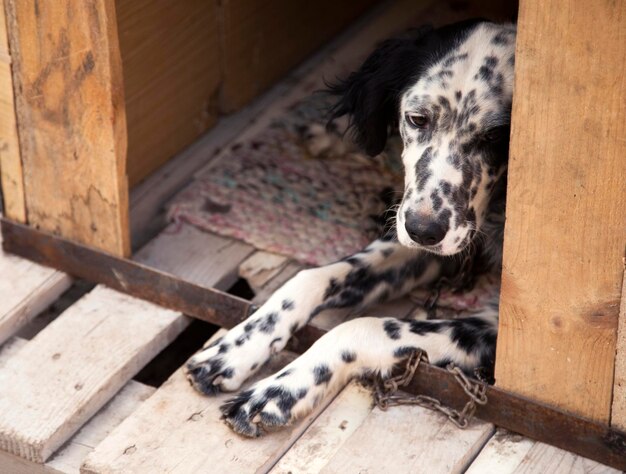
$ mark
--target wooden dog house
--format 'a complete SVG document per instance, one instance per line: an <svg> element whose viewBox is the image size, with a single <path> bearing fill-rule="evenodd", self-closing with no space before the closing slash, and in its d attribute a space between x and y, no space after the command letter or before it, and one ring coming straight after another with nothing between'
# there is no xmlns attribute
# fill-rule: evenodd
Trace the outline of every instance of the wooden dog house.
<svg viewBox="0 0 626 474"><path fill-rule="evenodd" d="M369 21L345 34L358 37L337 54L363 56L372 44L413 24L435 2L401 0L377 6L373 0L353 2L266 0L177 1L171 0L74 0L52 1L4 0L0 15L0 172L5 219L126 259L160 230L162 205L203 164L193 150L215 153L241 138L272 101L286 100L296 79L304 83L313 75L306 64L292 78L255 100L300 62L364 13ZM595 2L520 0L505 242L495 387L612 428L611 434L626 430L626 313L622 296L626 235L626 2ZM162 321L147 328L144 341L126 349L129 356L115 361L126 369L112 372L106 389L88 394L62 423L50 421L50 430L38 438L38 430L15 433L0 432L0 449L41 464L189 322L162 309ZM440 22L478 15L500 19L510 18L517 4L450 0ZM213 271L200 284L226 290L233 282L231 271L220 274L221 261L210 261L210 250L202 262ZM163 257L159 264L147 252L134 254L135 259L176 274L176 256ZM0 345L20 324L14 312L9 324L0 317ZM56 296L69 285L69 278L57 272L47 291ZM121 318L137 312L147 317L152 309L120 301ZM606 444L626 460L626 441L619 436ZM232 254L252 259L252 250L230 243ZM29 357L46 353L42 343ZM36 305L27 313L33 315L43 307Z"/></svg>

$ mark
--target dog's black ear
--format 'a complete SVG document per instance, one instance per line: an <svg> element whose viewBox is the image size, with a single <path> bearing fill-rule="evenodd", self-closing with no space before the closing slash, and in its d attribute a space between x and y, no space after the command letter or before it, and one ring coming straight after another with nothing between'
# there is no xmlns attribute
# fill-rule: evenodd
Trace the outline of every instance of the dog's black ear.
<svg viewBox="0 0 626 474"><path fill-rule="evenodd" d="M400 96L404 89L417 79L427 58L427 53L420 43L423 38L434 29L429 26L410 31L405 37L390 39L382 42L357 71L352 73L345 79L329 86L330 93L338 97L338 101L331 110L330 121L346 114L350 115L350 123L357 144L365 150L367 154L373 156L382 152L386 144L389 128L397 125L397 114Z"/></svg>
<svg viewBox="0 0 626 474"><path fill-rule="evenodd" d="M399 104L399 100L404 90L418 79L428 66L458 44L465 35L478 24L487 21L481 18L475 18L434 29L430 25L411 30L403 37L385 41L368 57L359 70L351 74L347 79L329 87L330 93L338 96L338 102L331 110L330 121L346 114L350 114L350 125L353 129L356 141L369 155L376 155L384 150L388 134L390 128L397 126Z"/></svg>

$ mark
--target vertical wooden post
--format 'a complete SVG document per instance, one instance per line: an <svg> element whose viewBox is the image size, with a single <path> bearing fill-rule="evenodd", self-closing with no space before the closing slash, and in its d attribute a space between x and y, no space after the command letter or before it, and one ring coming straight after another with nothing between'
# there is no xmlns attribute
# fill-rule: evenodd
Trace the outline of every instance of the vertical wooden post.
<svg viewBox="0 0 626 474"><path fill-rule="evenodd" d="M121 65L117 36L114 0L43 1L5 0L15 88L19 136L25 189L28 224L119 255L127 255L129 251L128 214L128 189L126 177L126 128Z"/></svg>
<svg viewBox="0 0 626 474"><path fill-rule="evenodd" d="M590 4L575 0L521 0L519 14L510 166L496 376L498 386L602 422L609 422L618 318L626 234L626 0L600 0Z"/></svg>
<svg viewBox="0 0 626 474"><path fill-rule="evenodd" d="M2 189L4 209L5 215L11 219L24 223L26 218L23 177L18 139L11 67L11 59L9 49L4 8L4 3L0 0L0 181Z"/></svg>

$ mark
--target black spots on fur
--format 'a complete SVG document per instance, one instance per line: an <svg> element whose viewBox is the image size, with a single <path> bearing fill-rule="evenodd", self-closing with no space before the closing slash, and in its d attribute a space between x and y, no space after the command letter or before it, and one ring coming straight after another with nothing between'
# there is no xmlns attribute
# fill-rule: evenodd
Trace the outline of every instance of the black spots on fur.
<svg viewBox="0 0 626 474"><path fill-rule="evenodd" d="M515 57L511 55L507 61L507 62L509 66L514 67L515 63Z"/></svg>
<svg viewBox="0 0 626 474"><path fill-rule="evenodd" d="M276 386L272 387L268 387L265 392L263 397L267 400L274 400L284 417L290 414L291 410L295 404L298 400L294 394L280 386ZM281 422L276 424L282 424L283 420Z"/></svg>
<svg viewBox="0 0 626 474"><path fill-rule="evenodd" d="M431 162L433 158L432 147L427 147L422 154L422 155L415 165L415 171L417 182L417 190L422 191L431 175L429 168Z"/></svg>
<svg viewBox="0 0 626 474"><path fill-rule="evenodd" d="M476 222L476 214L474 208L470 208L467 213L466 217L467 221L472 222Z"/></svg>
<svg viewBox="0 0 626 474"><path fill-rule="evenodd" d="M495 328L486 320L476 317L472 317L449 321L448 324L451 329L451 340L456 343L458 347L468 353L472 353L476 351L481 351L488 350L495 347L496 339L496 335Z"/></svg>
<svg viewBox="0 0 626 474"><path fill-rule="evenodd" d="M250 370L253 371L257 369L258 367L258 363L255 363L252 365Z"/></svg>
<svg viewBox="0 0 626 474"><path fill-rule="evenodd" d="M225 379L229 379L233 377L234 373L234 369L232 368L227 368L219 375Z"/></svg>
<svg viewBox="0 0 626 474"><path fill-rule="evenodd" d="M498 64L499 61L497 57L493 56L489 56L485 57L485 66L491 68L491 69L495 68Z"/></svg>
<svg viewBox="0 0 626 474"><path fill-rule="evenodd" d="M352 256L345 258L343 261L350 264L350 265L355 266L359 265L361 262L360 258L359 258L356 256Z"/></svg>
<svg viewBox="0 0 626 474"><path fill-rule="evenodd" d="M442 65L447 68L459 62L466 60L468 57L468 53L464 53L462 54L458 54L452 55L447 58L443 61Z"/></svg>
<svg viewBox="0 0 626 474"><path fill-rule="evenodd" d="M214 395L220 392L220 387L212 382L223 372L224 366L224 360L217 358L213 358L209 364L204 364L196 365L190 362L186 365L188 375L193 381L193 385L201 392L207 395Z"/></svg>
<svg viewBox="0 0 626 474"><path fill-rule="evenodd" d="M294 301L290 299L284 299L281 306L283 311L289 311L294 309L295 305Z"/></svg>
<svg viewBox="0 0 626 474"><path fill-rule="evenodd" d="M316 386L328 383L331 379L333 374L329 367L324 364L322 364L315 367L313 371L314 378L314 382Z"/></svg>
<svg viewBox="0 0 626 474"><path fill-rule="evenodd" d="M450 182L444 180L439 182L439 190L440 188L444 196L449 197L451 194L452 187L450 183Z"/></svg>
<svg viewBox="0 0 626 474"><path fill-rule="evenodd" d="M384 321L383 327L387 335L390 339L397 340L402 336L400 334L401 330L401 326L396 321L390 320Z"/></svg>
<svg viewBox="0 0 626 474"><path fill-rule="evenodd" d="M461 100L462 96L462 92L461 90L457 90L455 93L455 98L458 103Z"/></svg>
<svg viewBox="0 0 626 474"><path fill-rule="evenodd" d="M259 327L260 331L267 334L272 333L278 320L279 320L279 315L275 312L271 312L264 317L261 321Z"/></svg>
<svg viewBox="0 0 626 474"><path fill-rule="evenodd" d="M406 200L410 199L413 193L413 189L409 187L406 192L405 194L405 198Z"/></svg>
<svg viewBox="0 0 626 474"><path fill-rule="evenodd" d="M432 190L430 198L431 198L432 207L434 212L438 212L441 208L443 204L443 201L439 194L440 193L436 190Z"/></svg>
<svg viewBox="0 0 626 474"><path fill-rule="evenodd" d="M448 112L451 110L451 106L450 102L446 97L442 96L438 96L437 101L438 99L438 102L441 106L444 112Z"/></svg>
<svg viewBox="0 0 626 474"><path fill-rule="evenodd" d="M324 299L327 299L336 295L340 292L342 288L337 279L333 278L331 278L329 282L329 284L324 294Z"/></svg>
<svg viewBox="0 0 626 474"><path fill-rule="evenodd" d="M511 40L512 32L510 31L501 31L494 36L491 41L492 44L500 46L508 46Z"/></svg>
<svg viewBox="0 0 626 474"><path fill-rule="evenodd" d="M485 82L488 83L490 82L494 74L494 73L493 69L483 65L479 69L478 73L475 77L476 79L480 79Z"/></svg>
<svg viewBox="0 0 626 474"><path fill-rule="evenodd" d="M450 210L446 208L441 211L437 216L437 223L442 227L446 229L450 229L450 224L451 216L452 214Z"/></svg>
<svg viewBox="0 0 626 474"><path fill-rule="evenodd" d="M416 352L416 348L412 346L400 346L394 350L393 356L396 358L402 359L406 358L410 356L414 353Z"/></svg>
<svg viewBox="0 0 626 474"><path fill-rule="evenodd" d="M244 326L244 331L247 333L252 332L256 327L258 323L258 320L248 321Z"/></svg>
<svg viewBox="0 0 626 474"><path fill-rule="evenodd" d="M291 369L286 369L276 376L276 379L280 379L285 377L291 374L294 371Z"/></svg>
<svg viewBox="0 0 626 474"><path fill-rule="evenodd" d="M442 327L442 323L428 321L418 320L413 320L409 322L409 327L411 332L418 335L425 335L431 333L439 333Z"/></svg>
<svg viewBox="0 0 626 474"><path fill-rule="evenodd" d="M344 350L341 354L341 359L346 363L351 363L355 361L357 356L355 352L353 351Z"/></svg>
<svg viewBox="0 0 626 474"><path fill-rule="evenodd" d="M243 335L239 337L235 340L235 345L238 346L239 346L243 345L248 338L248 337L245 336L247 335Z"/></svg>
<svg viewBox="0 0 626 474"><path fill-rule="evenodd" d="M230 348L230 344L226 343L222 343L219 347L218 352L219 354L223 354L228 352Z"/></svg>

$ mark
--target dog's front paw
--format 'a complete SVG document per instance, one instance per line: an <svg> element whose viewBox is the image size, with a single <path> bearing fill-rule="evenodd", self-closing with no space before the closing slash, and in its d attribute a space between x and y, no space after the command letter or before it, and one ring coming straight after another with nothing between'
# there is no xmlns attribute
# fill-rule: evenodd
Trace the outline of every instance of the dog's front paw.
<svg viewBox="0 0 626 474"><path fill-rule="evenodd" d="M312 370L297 367L297 362L285 368L277 374L260 381L249 389L242 392L221 406L223 418L235 432L248 437L256 437L274 429L288 425L298 418L307 414L322 400L329 395L334 385L331 386L332 373L327 366L321 365Z"/></svg>
<svg viewBox="0 0 626 474"><path fill-rule="evenodd" d="M234 329L230 331L224 336L211 343L190 358L185 367L186 375L192 386L202 393L208 395L212 395L222 392L228 392L238 390L243 382L263 365L270 356L270 348L255 344L245 332L241 334Z"/></svg>

